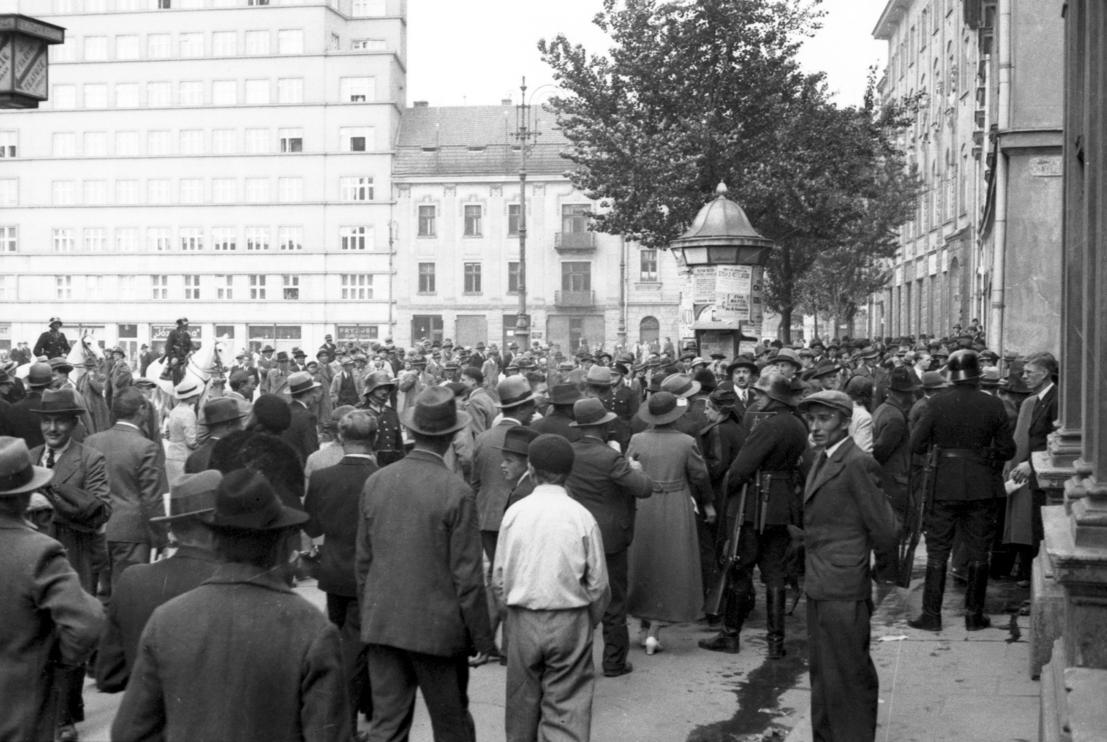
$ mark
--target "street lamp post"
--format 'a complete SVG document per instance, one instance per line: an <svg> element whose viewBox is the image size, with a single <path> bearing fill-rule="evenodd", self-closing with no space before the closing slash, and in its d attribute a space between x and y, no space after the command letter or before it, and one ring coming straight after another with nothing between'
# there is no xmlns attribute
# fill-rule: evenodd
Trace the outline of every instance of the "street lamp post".
<svg viewBox="0 0 1107 742"><path fill-rule="evenodd" d="M526 203L527 153L530 142L536 139L539 133L529 126L530 106L527 102L526 93L526 79L524 75L520 87L521 93L520 102L516 107L516 129L512 136L520 143L520 168L519 172L520 190L520 203L518 227L519 245L518 292L519 298L515 332L516 341L521 351L529 349L530 321L527 300L526 257L527 214Z"/></svg>

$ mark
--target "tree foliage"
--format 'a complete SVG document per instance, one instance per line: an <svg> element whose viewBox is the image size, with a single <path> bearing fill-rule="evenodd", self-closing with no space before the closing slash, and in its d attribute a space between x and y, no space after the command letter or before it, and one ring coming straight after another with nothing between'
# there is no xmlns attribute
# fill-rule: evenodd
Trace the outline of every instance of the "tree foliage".
<svg viewBox="0 0 1107 742"><path fill-rule="evenodd" d="M863 106L840 108L830 102L822 74L803 73L796 59L797 49L819 22L817 3L788 0L607 0L594 21L614 42L607 55L593 54L561 35L539 43L539 49L565 93L550 102L571 145L566 155L574 165L569 174L575 185L610 208L596 217L596 229L660 248L682 233L721 180L758 230L776 243L768 265L767 303L782 315L782 326L787 334L793 309L814 299L801 293L805 279L821 263L820 257L851 250L886 252L907 210L889 202L913 192L894 141L899 112L880 109L870 94Z"/></svg>

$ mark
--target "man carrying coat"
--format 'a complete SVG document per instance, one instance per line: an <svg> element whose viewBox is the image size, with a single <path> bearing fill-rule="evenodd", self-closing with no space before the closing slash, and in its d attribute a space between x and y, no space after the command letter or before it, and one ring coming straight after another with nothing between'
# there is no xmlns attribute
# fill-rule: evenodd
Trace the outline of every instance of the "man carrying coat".
<svg viewBox="0 0 1107 742"><path fill-rule="evenodd" d="M838 391L820 391L809 396L798 405L810 424L813 443L821 450L808 476L804 493L804 529L809 660L811 687L811 720L814 739L829 742L865 742L875 739L879 680L869 653L872 579L892 580L896 562L896 526L891 507L879 484L880 469L873 458L859 449L847 432L854 405L848 395ZM876 575L870 571L870 555L876 553Z"/></svg>

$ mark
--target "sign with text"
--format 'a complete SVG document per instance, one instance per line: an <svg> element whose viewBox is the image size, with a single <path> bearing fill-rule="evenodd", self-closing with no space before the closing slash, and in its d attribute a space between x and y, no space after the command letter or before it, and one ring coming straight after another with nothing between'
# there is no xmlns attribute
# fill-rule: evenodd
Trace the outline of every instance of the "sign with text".
<svg viewBox="0 0 1107 742"><path fill-rule="evenodd" d="M177 328L175 324L171 325L151 325L150 330L150 338L154 341L165 341L170 333ZM201 336L200 328L196 327L189 327L188 332L194 341L200 340Z"/></svg>

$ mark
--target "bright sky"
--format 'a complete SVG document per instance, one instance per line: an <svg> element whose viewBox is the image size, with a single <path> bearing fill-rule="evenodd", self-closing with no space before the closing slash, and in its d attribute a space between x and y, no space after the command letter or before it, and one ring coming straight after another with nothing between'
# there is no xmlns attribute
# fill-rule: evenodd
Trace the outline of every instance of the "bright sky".
<svg viewBox="0 0 1107 742"><path fill-rule="evenodd" d="M590 51L597 52L608 49L607 39L590 21L602 7L602 0L480 0L476 3L453 0L408 0L408 101L427 100L432 106L493 104L510 95L518 102L520 78L525 74L529 91L540 101L552 91L537 88L552 81L552 76L536 50L537 39L564 32L573 43L582 43ZM870 34L888 0L822 0L825 15L822 30L804 46L800 59L807 69L827 71L829 86L841 104L856 104L861 102L868 66L884 64L886 43L873 40Z"/></svg>

